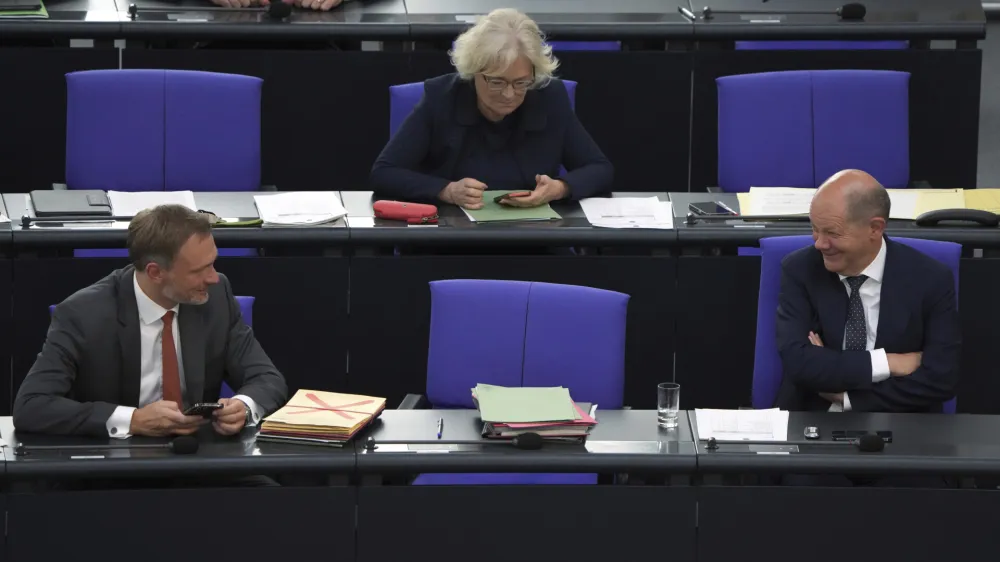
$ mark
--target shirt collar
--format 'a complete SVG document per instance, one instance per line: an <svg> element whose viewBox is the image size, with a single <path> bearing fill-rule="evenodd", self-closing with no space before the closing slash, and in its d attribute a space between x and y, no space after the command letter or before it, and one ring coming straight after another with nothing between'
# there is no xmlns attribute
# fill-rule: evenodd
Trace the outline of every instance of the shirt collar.
<svg viewBox="0 0 1000 562"><path fill-rule="evenodd" d="M149 298L141 288L137 279L137 274L133 274L133 278L134 290L140 319L143 324L150 325L157 321L161 320L164 315L168 310L164 308ZM179 310L179 305L175 305L171 310L177 314Z"/></svg>
<svg viewBox="0 0 1000 562"><path fill-rule="evenodd" d="M881 241L881 246L879 252L873 260L860 274L879 283L882 281L884 272L886 257L886 246L884 237ZM848 278L843 275L839 275L840 280L843 281Z"/></svg>

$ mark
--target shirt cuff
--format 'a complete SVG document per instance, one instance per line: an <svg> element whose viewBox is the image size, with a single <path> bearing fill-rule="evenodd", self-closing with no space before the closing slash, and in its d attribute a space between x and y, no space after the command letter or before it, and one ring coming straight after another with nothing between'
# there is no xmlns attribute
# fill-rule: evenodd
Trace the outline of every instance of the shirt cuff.
<svg viewBox="0 0 1000 562"><path fill-rule="evenodd" d="M842 412L848 412L852 410L851 403L849 399L849 395L846 391L843 395L843 399ZM884 356L884 351L883 354Z"/></svg>
<svg viewBox="0 0 1000 562"><path fill-rule="evenodd" d="M886 353L884 349L877 349L870 352L872 371L872 382L875 383L881 382L889 378L891 373L889 367Z"/></svg>
<svg viewBox="0 0 1000 562"><path fill-rule="evenodd" d="M110 438L125 439L131 437L129 431L133 414L136 408L124 406L117 406L113 413L106 422L106 427Z"/></svg>
<svg viewBox="0 0 1000 562"><path fill-rule="evenodd" d="M253 399L245 395L236 395L232 398L242 401L247 406L251 413L251 423L246 427L255 427L259 424L262 417L263 417L263 413L260 408Z"/></svg>

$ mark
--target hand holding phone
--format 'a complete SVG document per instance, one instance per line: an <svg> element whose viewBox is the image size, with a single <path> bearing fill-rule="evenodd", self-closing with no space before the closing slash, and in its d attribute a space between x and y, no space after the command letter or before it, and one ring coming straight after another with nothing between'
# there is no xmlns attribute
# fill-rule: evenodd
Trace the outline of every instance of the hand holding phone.
<svg viewBox="0 0 1000 562"><path fill-rule="evenodd" d="M528 191L517 191L498 196L494 198L494 203L499 203L506 199L517 198L530 196L532 192Z"/></svg>
<svg viewBox="0 0 1000 562"><path fill-rule="evenodd" d="M188 416L200 416L206 418L210 418L215 411L223 408L223 404L219 403L197 403L186 409L183 413Z"/></svg>

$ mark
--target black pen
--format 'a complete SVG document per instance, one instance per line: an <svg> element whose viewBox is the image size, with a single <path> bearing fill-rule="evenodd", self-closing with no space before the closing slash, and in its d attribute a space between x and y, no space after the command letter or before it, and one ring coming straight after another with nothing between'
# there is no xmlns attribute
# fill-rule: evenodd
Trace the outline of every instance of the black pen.
<svg viewBox="0 0 1000 562"><path fill-rule="evenodd" d="M443 418L439 418L437 425L437 439L441 439L442 438L443 426Z"/></svg>

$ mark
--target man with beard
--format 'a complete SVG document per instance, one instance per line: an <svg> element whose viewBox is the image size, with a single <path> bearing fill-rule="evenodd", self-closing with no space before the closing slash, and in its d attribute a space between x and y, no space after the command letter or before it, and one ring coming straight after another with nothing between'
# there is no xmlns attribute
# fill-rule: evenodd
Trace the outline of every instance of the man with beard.
<svg viewBox="0 0 1000 562"><path fill-rule="evenodd" d="M231 435L257 423L286 402L288 387L245 323L228 280L214 269L217 253L208 217L179 205L163 205L137 213L129 225L127 243L131 264L67 298L55 308L43 348L20 388L14 404L14 426L20 432L124 438L136 435L159 436L184 435L196 432L202 424L211 423L218 434ZM222 402L210 419L182 414L186 408L201 402ZM223 381L238 393L232 399L218 399Z"/></svg>

